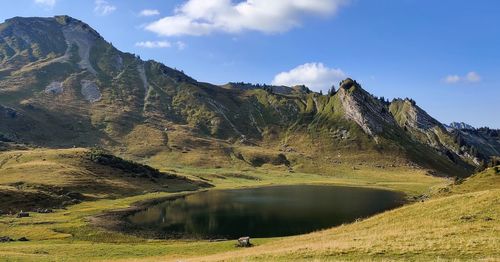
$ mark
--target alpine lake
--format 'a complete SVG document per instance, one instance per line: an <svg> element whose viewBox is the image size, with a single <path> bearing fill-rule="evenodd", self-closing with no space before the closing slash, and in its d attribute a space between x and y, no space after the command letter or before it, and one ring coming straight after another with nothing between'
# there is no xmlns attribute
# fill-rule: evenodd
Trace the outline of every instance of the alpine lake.
<svg viewBox="0 0 500 262"><path fill-rule="evenodd" d="M248 236L261 238L287 236L307 233L340 225L371 216L375 214L401 206L405 201L404 195L397 192L378 189L341 186L311 185L295 185L291 186L274 186L228 190L211 190L195 193L172 199L147 207L124 218L137 229L155 233L162 238L222 239L233 239L243 236Z"/></svg>

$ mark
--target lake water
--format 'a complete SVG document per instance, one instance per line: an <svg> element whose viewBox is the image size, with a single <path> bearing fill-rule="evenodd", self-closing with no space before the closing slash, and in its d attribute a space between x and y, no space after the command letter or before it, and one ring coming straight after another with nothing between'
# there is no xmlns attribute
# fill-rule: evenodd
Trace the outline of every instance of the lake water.
<svg viewBox="0 0 500 262"><path fill-rule="evenodd" d="M278 186L231 190L213 190L192 194L155 205L129 216L127 220L140 230L154 232L158 236L168 238L223 238L234 239L242 236L261 237L271 237L301 234L331 227L346 223L397 207L404 203L404 196L399 193L384 190L337 186L293 185L295 186Z"/></svg>

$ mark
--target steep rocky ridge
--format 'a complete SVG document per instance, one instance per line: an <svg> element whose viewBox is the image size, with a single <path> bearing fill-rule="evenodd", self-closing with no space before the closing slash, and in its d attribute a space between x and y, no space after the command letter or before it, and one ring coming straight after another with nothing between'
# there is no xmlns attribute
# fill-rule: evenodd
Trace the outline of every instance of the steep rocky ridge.
<svg viewBox="0 0 500 262"><path fill-rule="evenodd" d="M400 126L404 128L407 132L411 133L414 138L434 148L454 162L464 161L477 166L483 165L490 158L497 155L500 148L496 138L486 134L481 134L473 129L453 129L449 132L445 126L429 115L422 109L416 105L416 102L410 99L395 99L390 105L390 111ZM480 153L476 150L480 147Z"/></svg>
<svg viewBox="0 0 500 262"><path fill-rule="evenodd" d="M384 104L375 98L370 94L361 88L361 86L355 81L351 79L347 79L341 82L339 90L337 94L341 102L346 118L355 122L368 134L375 138L384 131L384 126L395 126L396 123Z"/></svg>

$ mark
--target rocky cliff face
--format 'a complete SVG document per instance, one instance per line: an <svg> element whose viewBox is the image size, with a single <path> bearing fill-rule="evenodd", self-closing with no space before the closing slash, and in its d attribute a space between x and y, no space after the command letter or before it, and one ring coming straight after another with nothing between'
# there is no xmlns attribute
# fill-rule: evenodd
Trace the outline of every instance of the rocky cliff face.
<svg viewBox="0 0 500 262"><path fill-rule="evenodd" d="M240 83L233 83L223 86L201 83L181 72L154 61L143 61L137 56L119 51L85 23L66 16L60 16L53 18L13 18L0 25L0 135L18 141L44 146L64 147L69 146L104 146L116 152L149 157L171 155L189 162L207 155L222 156L230 161L249 161L234 148L257 147L256 152L286 147L289 153L297 154L296 159L315 161L316 152L335 155L346 153L363 157L369 152L384 152L384 157L402 158L412 156L410 160L432 169L439 161L440 169L448 173L469 170L470 166L446 155L445 149L459 156L460 147L441 124L411 102L399 100L389 104L368 93L353 79L345 79L336 94L320 95L303 86L291 87L262 86ZM479 147L489 147L491 140L473 142ZM463 135L466 144L473 140ZM488 155L497 153L496 149L488 151ZM200 156L188 157L196 151Z"/></svg>
<svg viewBox="0 0 500 262"><path fill-rule="evenodd" d="M384 126L395 126L396 123L385 105L366 91L362 89L360 85L355 81L351 79L347 79L341 82L340 88L336 95L338 96L341 102L346 119L354 121L368 134L376 139L378 134L384 133Z"/></svg>
<svg viewBox="0 0 500 262"><path fill-rule="evenodd" d="M456 142L460 147L460 152L475 158L476 160L476 164L482 164L488 162L492 158L500 155L500 130L496 130L487 128L483 128L473 129L468 128L466 129L455 129L450 132Z"/></svg>
<svg viewBox="0 0 500 262"><path fill-rule="evenodd" d="M492 137L483 136L478 132L474 132L474 129L453 129L449 130L441 123L429 115L422 109L416 105L415 101L407 99L395 99L390 105L390 110L399 125L404 128L407 132L411 133L413 137L421 142L431 146L454 162L461 160L474 165L480 165L491 157L497 155L500 148ZM476 148L481 148L480 153Z"/></svg>

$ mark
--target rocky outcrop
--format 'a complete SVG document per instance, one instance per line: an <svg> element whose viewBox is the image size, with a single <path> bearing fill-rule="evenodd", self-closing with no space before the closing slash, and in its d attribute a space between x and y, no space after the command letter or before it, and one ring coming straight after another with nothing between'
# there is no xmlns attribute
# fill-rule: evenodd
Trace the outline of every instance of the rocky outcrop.
<svg viewBox="0 0 500 262"><path fill-rule="evenodd" d="M81 93L84 97L85 99L91 103L98 102L101 98L101 93L98 86L96 85L94 81L88 80L82 80L81 83Z"/></svg>
<svg viewBox="0 0 500 262"><path fill-rule="evenodd" d="M149 88L148 82L145 70L144 63L141 63L137 65L137 70L143 85L145 95L143 96L146 97L148 92Z"/></svg>
<svg viewBox="0 0 500 262"><path fill-rule="evenodd" d="M394 107L398 106L403 108L400 116L396 115L395 114L395 118L399 120L398 123L403 127L416 129L423 132L435 128L444 129L444 126L438 121L432 117L426 112L422 109L416 105L415 101L408 99L395 99L391 104L391 112L394 112Z"/></svg>
<svg viewBox="0 0 500 262"><path fill-rule="evenodd" d="M79 64L80 68L87 70L95 75L97 72L93 67L90 61L90 50L93 45L97 40L102 39L99 34L92 29L86 24L78 20L64 16L65 17L57 17L58 21L59 21L63 24L62 31L68 45L68 49L73 44L78 47L78 54L80 58Z"/></svg>
<svg viewBox="0 0 500 262"><path fill-rule="evenodd" d="M63 91L63 87L62 82L53 81L55 82L51 82L45 89L45 93L54 95L58 95L62 93Z"/></svg>
<svg viewBox="0 0 500 262"><path fill-rule="evenodd" d="M469 153L469 154L478 156L485 161L488 161L491 157L496 156L500 156L500 130L491 129L487 128L479 128L477 129L456 129L451 132L457 142L461 147L462 151Z"/></svg>
<svg viewBox="0 0 500 262"><path fill-rule="evenodd" d="M470 144L463 143L459 143L457 134L453 134L442 124L427 113L421 108L411 99L394 99L390 105L390 111L400 126L403 127L406 132L410 133L412 137L420 142L432 147L442 154L447 156L451 160L455 162L461 160L476 165L480 165L480 156L470 151Z"/></svg>
<svg viewBox="0 0 500 262"><path fill-rule="evenodd" d="M394 126L396 123L391 115L388 111L388 109L383 103L361 88L361 86L355 81L351 79L347 79L341 82L340 88L336 95L340 100L344 114L344 117L355 122L370 136L375 137L383 131L385 126L390 125Z"/></svg>

